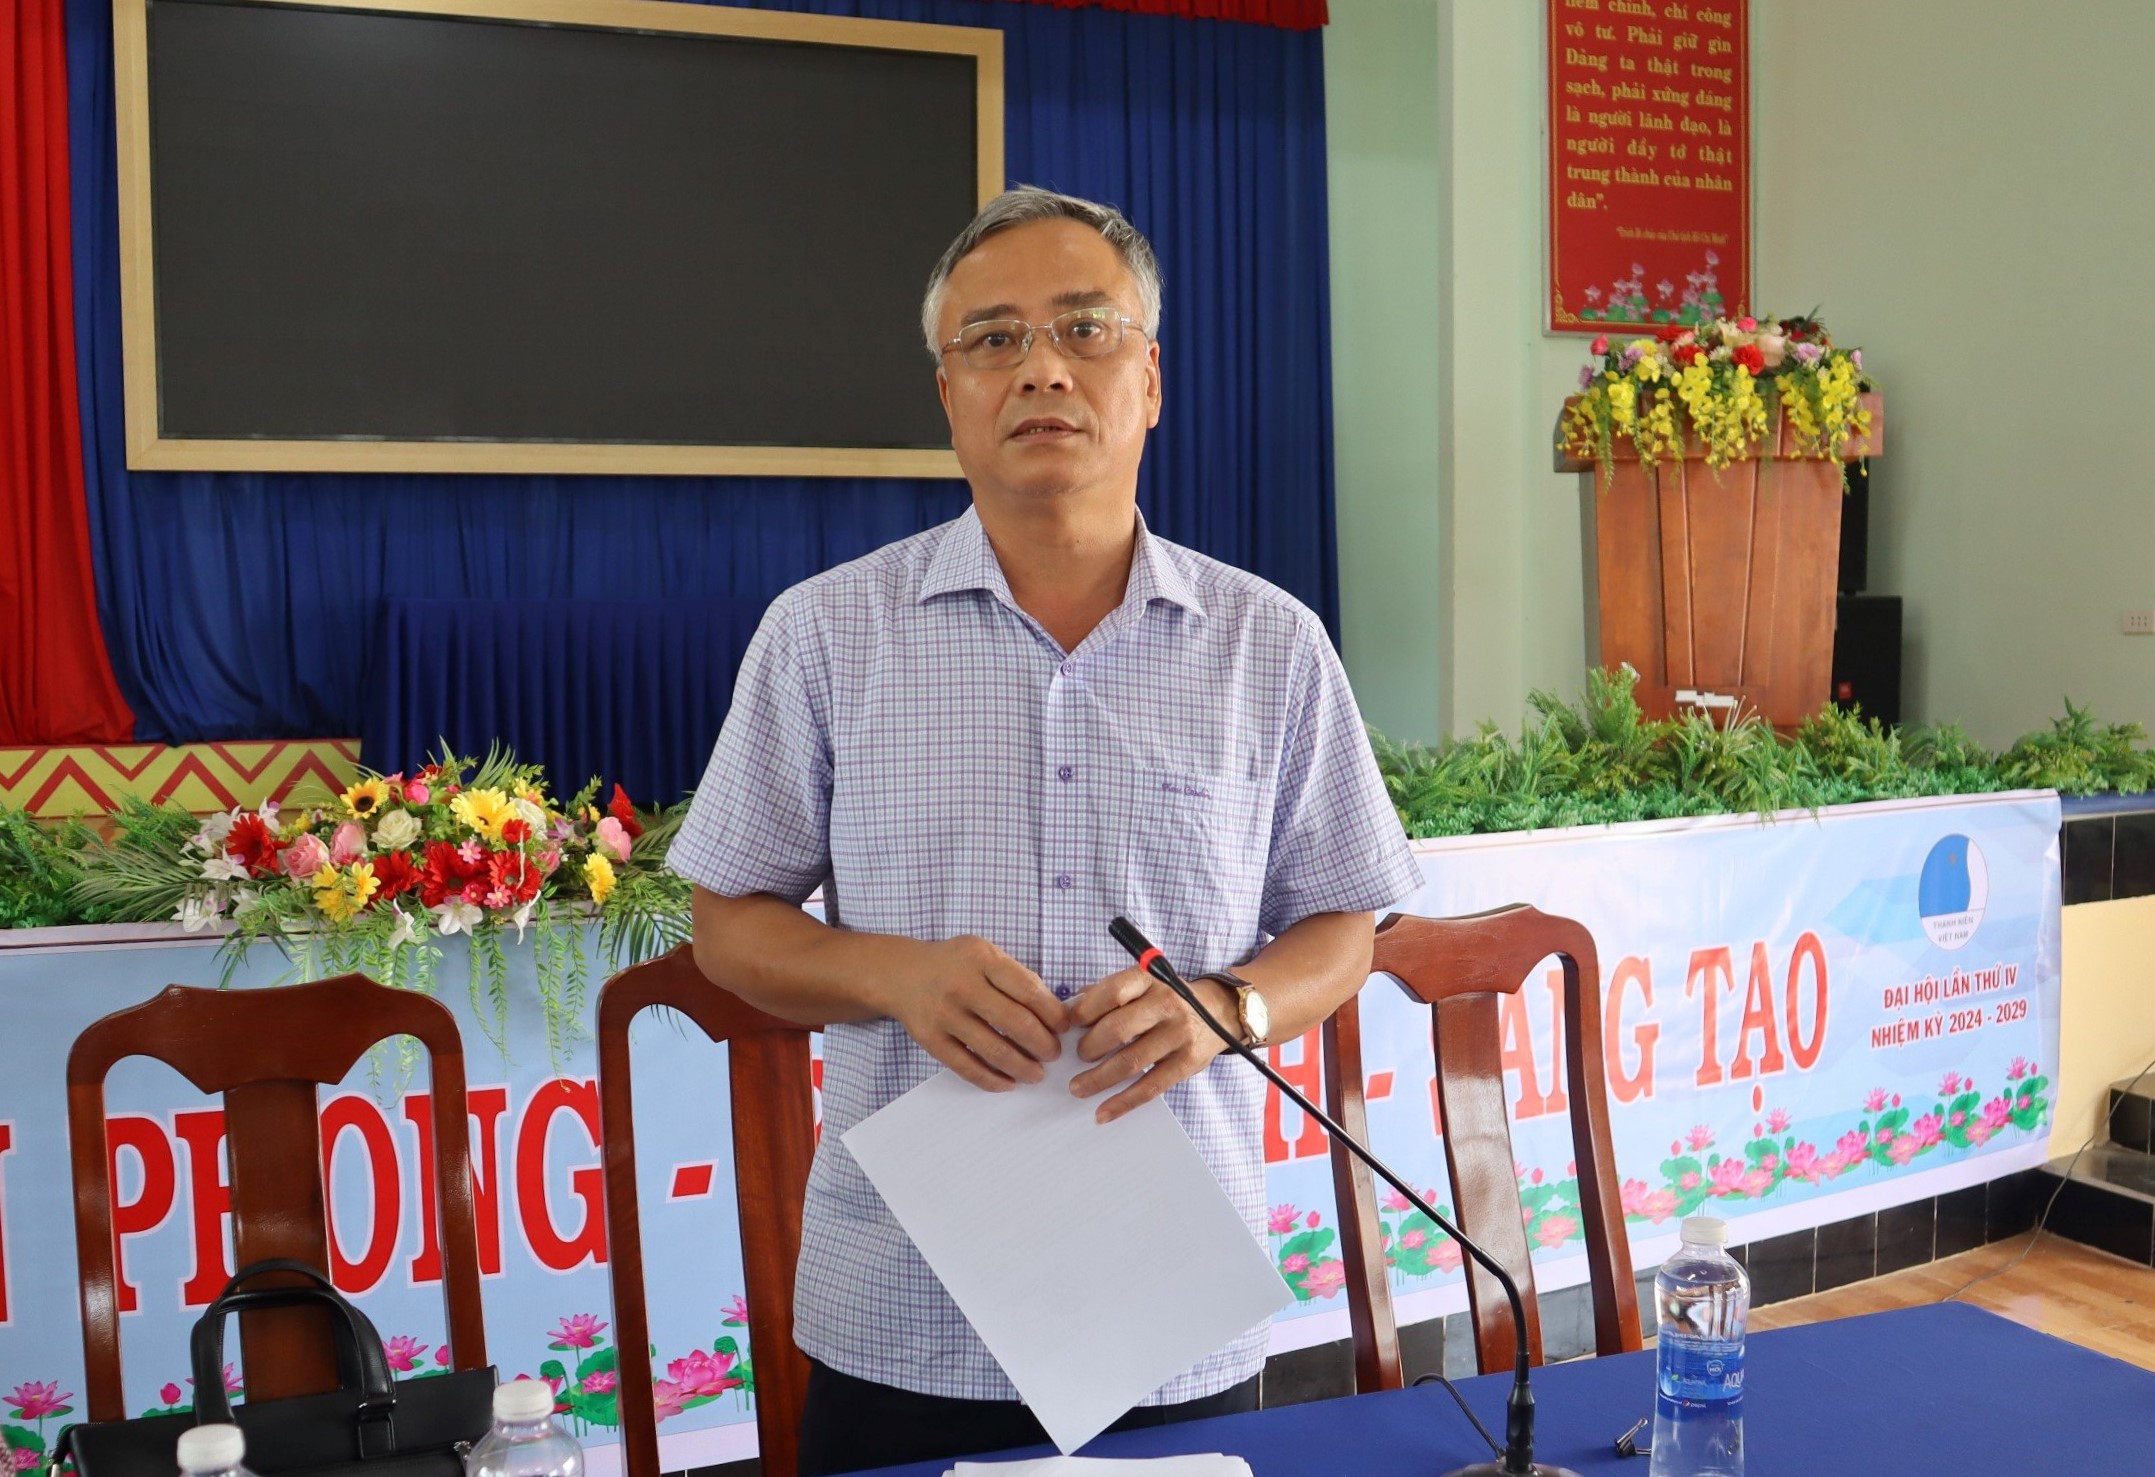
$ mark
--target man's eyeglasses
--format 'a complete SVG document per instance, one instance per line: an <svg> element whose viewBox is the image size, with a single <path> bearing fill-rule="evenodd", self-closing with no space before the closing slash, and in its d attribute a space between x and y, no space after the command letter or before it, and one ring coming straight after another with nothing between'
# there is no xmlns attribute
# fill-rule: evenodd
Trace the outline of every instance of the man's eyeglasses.
<svg viewBox="0 0 2155 1477"><path fill-rule="evenodd" d="M960 352L968 366L976 370L993 371L1015 368L1028 357L1037 330L1045 329L1062 355L1075 359L1098 358L1112 353L1121 346L1129 329L1145 332L1141 325L1111 308L1095 307L1070 310L1042 325L1014 319L989 320L968 324L942 348L942 353Z"/></svg>

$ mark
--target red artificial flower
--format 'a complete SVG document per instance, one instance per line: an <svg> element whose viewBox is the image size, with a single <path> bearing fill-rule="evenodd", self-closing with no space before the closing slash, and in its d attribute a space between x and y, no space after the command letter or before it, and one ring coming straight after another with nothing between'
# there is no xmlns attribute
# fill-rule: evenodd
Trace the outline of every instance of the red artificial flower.
<svg viewBox="0 0 2155 1477"><path fill-rule="evenodd" d="M379 886L375 901L379 904L385 903L420 885L423 872L407 851L393 851L379 854L373 859L374 873Z"/></svg>
<svg viewBox="0 0 2155 1477"><path fill-rule="evenodd" d="M1732 358L1735 363L1747 369L1755 376L1764 371L1764 358L1762 349L1757 344L1746 344L1735 347Z"/></svg>
<svg viewBox="0 0 2155 1477"><path fill-rule="evenodd" d="M633 806L623 787L616 782L608 809L610 814L619 822L632 840L642 835L644 829L638 820Z"/></svg>
<svg viewBox="0 0 2155 1477"><path fill-rule="evenodd" d="M1680 366L1685 367L1705 361L1708 357L1707 350L1696 342L1679 346L1672 351L1671 358Z"/></svg>
<svg viewBox="0 0 2155 1477"><path fill-rule="evenodd" d="M429 909L438 907L449 897L460 894L471 880L484 871L484 862L466 862L457 845L444 841L434 841L427 845L420 880L420 899Z"/></svg>
<svg viewBox="0 0 2155 1477"><path fill-rule="evenodd" d="M1662 343L1673 344L1683 337L1690 331L1685 325L1673 322L1662 326L1657 335Z"/></svg>
<svg viewBox="0 0 2155 1477"><path fill-rule="evenodd" d="M227 854L238 860L253 877L270 877L278 872L278 858L286 843L278 838L270 826L257 813L240 816L233 824L225 842Z"/></svg>
<svg viewBox="0 0 2155 1477"><path fill-rule="evenodd" d="M501 829L502 840L513 845L520 845L530 839L531 829L528 823L520 819L515 819L504 822Z"/></svg>
<svg viewBox="0 0 2155 1477"><path fill-rule="evenodd" d="M490 899L501 899L491 906L506 906L532 901L543 883L545 874L538 865L518 852L501 851L490 853L485 864L487 889Z"/></svg>

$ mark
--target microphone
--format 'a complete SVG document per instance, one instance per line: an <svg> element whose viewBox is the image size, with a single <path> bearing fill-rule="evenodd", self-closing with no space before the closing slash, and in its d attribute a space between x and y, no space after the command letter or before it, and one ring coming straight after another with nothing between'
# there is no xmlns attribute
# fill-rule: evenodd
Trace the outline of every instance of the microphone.
<svg viewBox="0 0 2155 1477"><path fill-rule="evenodd" d="M1508 1298L1515 1333L1515 1380L1507 1401L1505 1442L1501 1460L1472 1463L1454 1470L1445 1477L1579 1477L1569 1469L1538 1464L1533 1459L1535 1404L1530 1385L1530 1358L1523 1304L1516 1282L1500 1264L1440 1213L1410 1184L1312 1102L1272 1066L1209 1013L1170 961L1126 917L1116 916L1109 925L1110 935L1143 969L1175 992L1234 1053L1252 1066L1361 1161L1458 1243L1464 1253L1495 1277Z"/></svg>

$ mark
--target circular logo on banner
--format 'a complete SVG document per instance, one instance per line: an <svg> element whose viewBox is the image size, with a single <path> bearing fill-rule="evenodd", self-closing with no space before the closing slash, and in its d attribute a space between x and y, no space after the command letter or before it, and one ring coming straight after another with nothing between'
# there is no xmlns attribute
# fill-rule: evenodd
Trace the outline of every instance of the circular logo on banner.
<svg viewBox="0 0 2155 1477"><path fill-rule="evenodd" d="M1944 837L1930 850L1922 869L1919 886L1919 910L1924 931L1935 946L1954 951L1965 945L1977 930L1987 902L1987 865L1979 848L1967 836L1955 834Z"/></svg>

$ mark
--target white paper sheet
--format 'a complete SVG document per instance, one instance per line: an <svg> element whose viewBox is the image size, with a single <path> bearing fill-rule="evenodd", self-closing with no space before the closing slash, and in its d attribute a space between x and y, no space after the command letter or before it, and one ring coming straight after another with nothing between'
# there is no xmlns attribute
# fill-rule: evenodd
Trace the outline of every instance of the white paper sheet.
<svg viewBox="0 0 2155 1477"><path fill-rule="evenodd" d="M990 1094L944 1071L854 1127L843 1140L1060 1450L1071 1453L1148 1395L1291 1302L1292 1294L1165 1103L1156 1100L1104 1127L1092 1117L1104 1096L1076 1100L1067 1086L1081 1068L1074 1034L1042 1083Z"/></svg>
<svg viewBox="0 0 2155 1477"><path fill-rule="evenodd" d="M1209 1452L1151 1459L1114 1459L1065 1456L1004 1462L957 1462L948 1477L1251 1477L1251 1470L1244 1458Z"/></svg>

